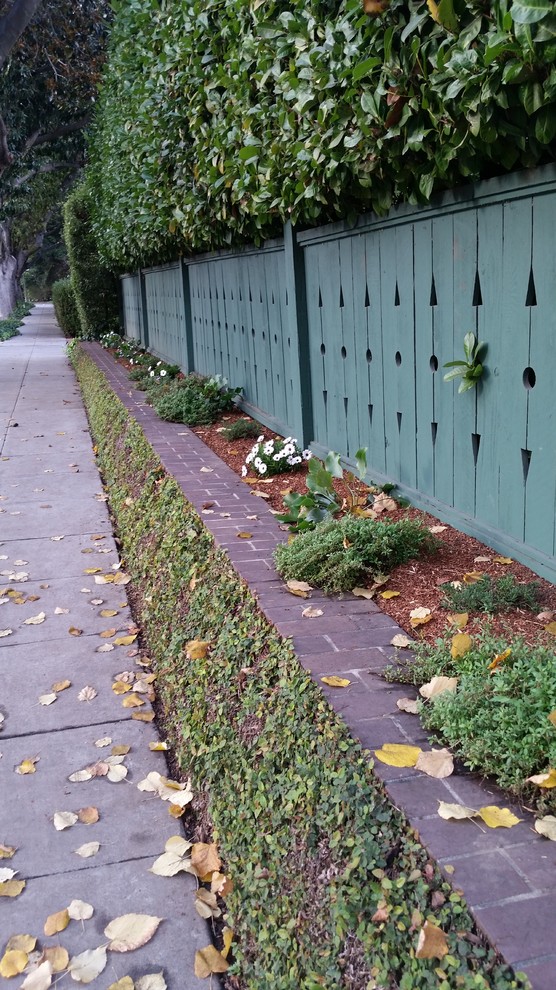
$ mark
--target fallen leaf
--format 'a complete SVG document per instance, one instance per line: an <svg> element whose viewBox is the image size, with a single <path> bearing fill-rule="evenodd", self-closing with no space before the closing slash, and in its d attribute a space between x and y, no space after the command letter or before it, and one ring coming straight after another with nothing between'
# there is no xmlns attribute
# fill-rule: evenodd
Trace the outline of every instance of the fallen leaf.
<svg viewBox="0 0 556 990"><path fill-rule="evenodd" d="M0 976L6 978L10 978L20 974L25 970L28 962L28 953L24 950L7 950L0 961Z"/></svg>
<svg viewBox="0 0 556 990"><path fill-rule="evenodd" d="M287 581L284 587L292 594L299 597L306 598L310 597L310 592L313 590L311 585L306 582L292 579Z"/></svg>
<svg viewBox="0 0 556 990"><path fill-rule="evenodd" d="M322 682L326 684L331 687L340 688L348 687L351 682L349 679L340 677L336 675L331 675L329 676L325 676L320 678Z"/></svg>
<svg viewBox="0 0 556 990"><path fill-rule="evenodd" d="M449 776L453 773L454 767L453 758L451 754L447 749L443 749L420 753L416 763L415 768L434 778L441 779Z"/></svg>
<svg viewBox="0 0 556 990"><path fill-rule="evenodd" d="M93 842L86 843L74 850L75 854L76 854L83 858L90 858L98 853L101 844L97 841L91 841Z"/></svg>
<svg viewBox="0 0 556 990"><path fill-rule="evenodd" d="M52 936L66 929L70 920L70 916L67 907L61 910L48 916L44 925L44 934L47 936Z"/></svg>
<svg viewBox="0 0 556 990"><path fill-rule="evenodd" d="M308 618L312 618L319 617L323 615L323 610L319 608L312 607L308 607L302 610L302 617Z"/></svg>
<svg viewBox="0 0 556 990"><path fill-rule="evenodd" d="M67 779L71 782L83 782L92 779L93 775L89 769L87 768L81 770L73 772Z"/></svg>
<svg viewBox="0 0 556 990"><path fill-rule="evenodd" d="M552 768L547 771L527 778L527 781L535 784L543 788L550 789L556 787L556 769Z"/></svg>
<svg viewBox="0 0 556 990"><path fill-rule="evenodd" d="M369 600L373 598L374 593L371 589L360 587L353 588L351 593L355 596L364 598Z"/></svg>
<svg viewBox="0 0 556 990"><path fill-rule="evenodd" d="M132 644L137 638L137 634L131 634L118 637L113 641L116 646L128 646Z"/></svg>
<svg viewBox="0 0 556 990"><path fill-rule="evenodd" d="M30 625L37 625L42 623L45 621L46 615L44 612L41 612L36 615L25 619L23 624Z"/></svg>
<svg viewBox="0 0 556 990"><path fill-rule="evenodd" d="M0 638L4 638L14 633L12 629L3 629L5 630L0 630Z"/></svg>
<svg viewBox="0 0 556 990"><path fill-rule="evenodd" d="M119 614L118 610L112 609L104 609L99 612L100 616L104 618L113 617Z"/></svg>
<svg viewBox="0 0 556 990"><path fill-rule="evenodd" d="M448 613L447 618L448 622L455 626L455 627L459 629L463 629L467 625L468 621L468 612L462 613Z"/></svg>
<svg viewBox="0 0 556 990"><path fill-rule="evenodd" d="M26 952L27 954L32 953L35 948L37 941L37 937L27 934L21 934L10 937L5 948L6 951L14 951L18 950Z"/></svg>
<svg viewBox="0 0 556 990"><path fill-rule="evenodd" d="M217 871L215 871L212 876L211 883L211 891L224 897L233 890L233 881L227 876Z"/></svg>
<svg viewBox="0 0 556 990"><path fill-rule="evenodd" d="M185 647L186 656L192 660L204 659L207 655L210 644L208 641L196 640L192 640L187 643Z"/></svg>
<svg viewBox="0 0 556 990"><path fill-rule="evenodd" d="M556 710L554 710L547 716L552 725L556 727Z"/></svg>
<svg viewBox="0 0 556 990"><path fill-rule="evenodd" d="M141 977L136 981L135 990L167 990L167 985L163 976L163 971L155 974L147 974Z"/></svg>
<svg viewBox="0 0 556 990"><path fill-rule="evenodd" d="M556 622L553 621L548 624L544 626L545 631L546 631L552 635L556 635Z"/></svg>
<svg viewBox="0 0 556 990"><path fill-rule="evenodd" d="M431 609L424 607L417 607L410 612L410 624L414 627L428 623L432 618Z"/></svg>
<svg viewBox="0 0 556 990"><path fill-rule="evenodd" d="M152 722L156 718L153 710L146 712L132 712L131 717L132 719L145 722Z"/></svg>
<svg viewBox="0 0 556 990"><path fill-rule="evenodd" d="M446 820L456 819L457 820L472 819L478 815L477 811L468 807L459 804L455 804L439 801L438 813L440 817Z"/></svg>
<svg viewBox="0 0 556 990"><path fill-rule="evenodd" d="M432 958L441 959L447 954L449 950L445 934L439 927L427 920L424 925L419 934L418 941L415 954L416 958L430 959Z"/></svg>
<svg viewBox="0 0 556 990"><path fill-rule="evenodd" d="M213 473L213 469L209 467L203 466L200 470L201 473Z"/></svg>
<svg viewBox="0 0 556 990"><path fill-rule="evenodd" d="M70 635L77 637L82 635L83 631L82 629L79 629L73 626L71 626L68 631Z"/></svg>
<svg viewBox="0 0 556 990"><path fill-rule="evenodd" d="M500 564L507 565L509 565L513 563L513 562L512 558L502 556L498 556L493 558L493 562Z"/></svg>
<svg viewBox="0 0 556 990"><path fill-rule="evenodd" d="M124 976L116 982L111 984L108 988L108 990L135 990L135 984L133 980L130 976Z"/></svg>
<svg viewBox="0 0 556 990"><path fill-rule="evenodd" d="M224 945L222 951L223 958L227 958L230 950L233 939L234 934L233 930L226 926L222 932L222 936Z"/></svg>
<svg viewBox="0 0 556 990"><path fill-rule="evenodd" d="M535 828L536 832L555 842L556 840L556 816L551 815L547 815L535 821Z"/></svg>
<svg viewBox="0 0 556 990"><path fill-rule="evenodd" d="M252 533L248 532L241 531L236 534L237 539L238 538L243 539L251 539L253 535Z"/></svg>
<svg viewBox="0 0 556 990"><path fill-rule="evenodd" d="M122 706L125 708L137 708L143 706L146 702L135 693L131 693L126 696L122 702Z"/></svg>
<svg viewBox="0 0 556 990"><path fill-rule="evenodd" d="M57 698L57 694L54 692L50 693L39 696L39 703L43 706L48 706L54 702Z"/></svg>
<svg viewBox="0 0 556 990"><path fill-rule="evenodd" d="M508 809L495 806L486 806L479 809L478 815L485 823L490 828L504 827L509 828L521 821Z"/></svg>
<svg viewBox="0 0 556 990"><path fill-rule="evenodd" d="M87 950L72 958L69 963L68 970L74 981L86 984L91 983L105 968L107 963L106 946L100 946L95 949Z"/></svg>
<svg viewBox="0 0 556 990"><path fill-rule="evenodd" d="M227 971L229 965L220 952L212 944L201 950L197 950L195 954L194 971L195 975L199 978L204 978L208 977L213 973L222 973Z"/></svg>
<svg viewBox="0 0 556 990"><path fill-rule="evenodd" d="M404 697L397 700L396 704L398 708L402 711L412 714L417 714L419 709L419 703L418 699L412 699L408 697Z"/></svg>
<svg viewBox="0 0 556 990"><path fill-rule="evenodd" d="M117 631L116 628L111 628L101 631L99 634L100 638L108 639L113 637L114 636L115 636Z"/></svg>
<svg viewBox="0 0 556 990"><path fill-rule="evenodd" d="M32 774L36 772L36 763L41 759L37 756L23 760L15 769L15 772L20 775L25 775Z"/></svg>
<svg viewBox="0 0 556 990"><path fill-rule="evenodd" d="M29 974L21 985L21 990L48 990L52 983L52 969L51 964L47 959Z"/></svg>
<svg viewBox="0 0 556 990"><path fill-rule="evenodd" d="M107 584L114 583L114 574L105 574L103 575L96 575L94 579L96 585L103 585Z"/></svg>
<svg viewBox="0 0 556 990"><path fill-rule="evenodd" d="M492 671L496 670L498 666L502 664L511 654L512 652L511 648L508 648L502 652L503 653L498 654L488 666L488 669Z"/></svg>
<svg viewBox="0 0 556 990"><path fill-rule="evenodd" d="M435 676L426 684L422 685L419 691L421 696L429 700L447 691L455 692L458 684L459 678L455 677Z"/></svg>
<svg viewBox="0 0 556 990"><path fill-rule="evenodd" d="M71 686L71 681L66 679L54 683L51 688L52 692L60 693L67 689Z"/></svg>
<svg viewBox="0 0 556 990"><path fill-rule="evenodd" d="M0 844L0 859L8 859L12 858L17 850L17 847L14 847L3 844Z"/></svg>
<svg viewBox="0 0 556 990"><path fill-rule="evenodd" d="M195 904L195 908L198 914L203 918L207 920L211 918L216 918L220 917L222 913L217 903L216 895L212 892L204 888L200 888L196 891Z"/></svg>
<svg viewBox="0 0 556 990"><path fill-rule="evenodd" d="M98 748L103 748L108 746L112 744L112 738L107 736L96 740L94 745Z"/></svg>
<svg viewBox="0 0 556 990"><path fill-rule="evenodd" d="M120 782L127 777L128 772L128 768L124 766L111 766L109 770L107 775L107 779L111 782Z"/></svg>
<svg viewBox="0 0 556 990"><path fill-rule="evenodd" d="M397 503L384 492L380 492L375 497L373 501L372 508L374 512L379 513L386 511L395 511L397 508Z"/></svg>
<svg viewBox="0 0 556 990"><path fill-rule="evenodd" d="M78 819L78 815L73 812L65 812L55 812L53 818L54 826L56 830L60 831L73 826Z"/></svg>
<svg viewBox="0 0 556 990"><path fill-rule="evenodd" d="M405 635L403 634L396 634L391 641L390 645L400 648L413 648L414 641Z"/></svg>
<svg viewBox="0 0 556 990"><path fill-rule="evenodd" d="M61 973L67 968L69 961L69 955L66 949L61 946L53 946L45 949L43 953L44 960L50 962L53 974Z"/></svg>
<svg viewBox="0 0 556 990"><path fill-rule="evenodd" d="M105 643L97 648L96 652L104 653L107 652L113 651L115 648L113 644L109 643Z"/></svg>
<svg viewBox="0 0 556 990"><path fill-rule="evenodd" d="M114 745L111 750L111 756L124 756L128 754L131 749L131 745Z"/></svg>
<svg viewBox="0 0 556 990"><path fill-rule="evenodd" d="M205 843L200 842L192 844L191 855L192 870L201 878L220 870L221 862L217 849L216 843Z"/></svg>
<svg viewBox="0 0 556 990"><path fill-rule="evenodd" d="M111 941L108 947L111 951L124 952L134 950L146 944L154 935L162 919L157 917L144 914L135 914L131 913L119 917L111 921L104 930L104 934Z"/></svg>
<svg viewBox="0 0 556 990"><path fill-rule="evenodd" d="M82 701L90 702L96 697L98 693L94 687L86 685L77 695L77 700Z"/></svg>
<svg viewBox="0 0 556 990"><path fill-rule="evenodd" d="M149 749L154 752L167 751L169 747L167 742L163 741L150 741L149 744Z"/></svg>
<svg viewBox="0 0 556 990"><path fill-rule="evenodd" d="M402 744L384 744L380 750L374 751L375 757L381 762L391 766L404 767L414 767L421 752L419 747Z"/></svg>
<svg viewBox="0 0 556 990"><path fill-rule="evenodd" d="M473 571L472 572L468 572L463 575L463 582L466 584L473 584L479 582L484 575L483 572Z"/></svg>
<svg viewBox="0 0 556 990"><path fill-rule="evenodd" d="M120 681L115 681L112 685L112 690L116 695L120 695L128 693L131 689L131 685L128 683Z"/></svg>
<svg viewBox="0 0 556 990"><path fill-rule="evenodd" d="M64 535L57 535L59 536L54 536L50 538L53 541L57 542L62 540L65 538Z"/></svg>
<svg viewBox="0 0 556 990"><path fill-rule="evenodd" d="M26 885L26 880L21 880L12 879L0 883L0 896L10 897L16 897L22 892Z"/></svg>
<svg viewBox="0 0 556 990"><path fill-rule="evenodd" d="M448 528L445 526L440 525L436 525L434 526L429 526L428 528L431 533L436 534L444 531Z"/></svg>
<svg viewBox="0 0 556 990"><path fill-rule="evenodd" d="M391 599L400 595L399 591L387 590L380 593L380 597L385 600Z"/></svg>
<svg viewBox="0 0 556 990"><path fill-rule="evenodd" d="M101 573L102 569L103 568L97 567L90 567L92 568L88 568L84 569L83 573L88 575L97 574Z"/></svg>
<svg viewBox="0 0 556 990"><path fill-rule="evenodd" d="M168 809L170 816L176 819L180 818L185 812L185 808L175 804L171 803Z"/></svg>
<svg viewBox="0 0 556 990"><path fill-rule="evenodd" d="M92 905L79 899L73 899L67 909L68 914L70 919L79 921L80 920L87 920L91 918L94 912L94 909Z"/></svg>
<svg viewBox="0 0 556 990"><path fill-rule="evenodd" d="M544 622L550 622L554 617L554 610L548 610L546 611L541 611L536 617L539 621Z"/></svg>
<svg viewBox="0 0 556 990"><path fill-rule="evenodd" d="M171 877L176 875L181 871L193 872L191 868L191 859L185 857L178 852L170 850L158 857L149 869L149 871L156 875L166 877Z"/></svg>
<svg viewBox="0 0 556 990"><path fill-rule="evenodd" d="M93 806L88 806L78 810L78 819L81 823L89 825L90 824L94 824L99 821L99 812L97 808Z"/></svg>
<svg viewBox="0 0 556 990"><path fill-rule="evenodd" d="M10 868L0 868L0 882L4 882L10 880L16 876L17 871Z"/></svg>
<svg viewBox="0 0 556 990"><path fill-rule="evenodd" d="M116 573L113 579L113 583L116 585L124 586L131 582L131 577L125 572L120 571Z"/></svg>

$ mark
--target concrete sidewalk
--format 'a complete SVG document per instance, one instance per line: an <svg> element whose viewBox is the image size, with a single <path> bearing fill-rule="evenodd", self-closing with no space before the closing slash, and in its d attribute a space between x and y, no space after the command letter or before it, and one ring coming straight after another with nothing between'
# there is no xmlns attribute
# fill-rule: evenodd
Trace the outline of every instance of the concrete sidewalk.
<svg viewBox="0 0 556 990"><path fill-rule="evenodd" d="M14 869L27 886L16 898L0 896L0 959L10 936L26 933L37 937L40 949L62 945L71 956L107 943L104 929L113 918L130 913L153 915L164 919L148 945L128 953L108 952L108 964L92 985L104 990L127 974L134 978L162 971L169 990L188 990L206 985L193 976L194 951L210 943L209 931L194 909L195 879L183 872L169 879L147 872L169 837L180 833L181 825L169 816L167 803L135 786L152 770L166 775L165 755L148 749L157 736L153 724L136 720L110 687L121 671L141 672L135 645L113 646L115 636L99 638L110 626L123 636L132 623L124 585L96 584L92 568L112 575L118 557L81 399L50 304L36 305L22 328L22 335L0 345L0 718L0 845L18 847L14 856L0 862L0 877L6 880L5 869ZM112 745L131 747L124 759L128 777L115 783L102 776L71 783L69 775L110 755ZM91 904L95 910L89 921L72 920L57 936L43 935L46 917L67 907L74 898ZM99 820L91 825L78 822L59 832L53 825L54 812L75 812L90 807L98 808ZM41 704L38 697L52 693L52 685L68 679L72 683L49 704ZM74 850L93 841L101 844L95 856L83 858ZM34 773L20 774L14 770L25 760L36 760ZM20 986L25 976L0 980L0 988ZM98 693L89 700L79 700L79 694L87 685ZM112 741L101 749L94 743L105 736ZM101 610L115 610L116 617L102 617ZM70 975L64 975L64 986L74 986ZM139 711L151 710L148 701Z"/></svg>

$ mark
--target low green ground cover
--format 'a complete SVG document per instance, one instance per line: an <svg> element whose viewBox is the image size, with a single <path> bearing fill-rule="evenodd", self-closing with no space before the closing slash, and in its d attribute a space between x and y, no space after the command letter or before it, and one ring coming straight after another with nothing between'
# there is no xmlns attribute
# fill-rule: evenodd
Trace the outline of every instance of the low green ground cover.
<svg viewBox="0 0 556 990"><path fill-rule="evenodd" d="M140 429L108 387L105 377L78 347L71 354L79 376L126 564L135 581L136 619L141 622L158 677L158 691L165 707L169 737L183 773L192 775L195 787L209 795L213 830L235 887L227 899L228 923L234 930L234 988L249 990L447 990L522 990L528 984L496 961L493 951L477 943L464 901L441 878L400 813L390 805L372 771L369 756L352 739L297 660L290 646L263 617L250 593L171 477L167 476ZM450 951L440 960L415 958L419 932L427 918L445 931ZM210 643L207 659L187 660L185 646L193 638Z"/></svg>
<svg viewBox="0 0 556 990"><path fill-rule="evenodd" d="M16 306L8 318L0 321L0 342L5 341L19 334L19 328L25 316L27 316L32 308L33 304L28 302L21 301Z"/></svg>

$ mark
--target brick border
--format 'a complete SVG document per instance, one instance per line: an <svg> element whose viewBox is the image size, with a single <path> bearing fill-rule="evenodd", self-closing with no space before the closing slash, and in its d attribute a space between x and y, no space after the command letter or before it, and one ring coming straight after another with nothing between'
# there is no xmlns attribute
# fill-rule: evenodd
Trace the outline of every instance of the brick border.
<svg viewBox="0 0 556 990"><path fill-rule="evenodd" d="M167 471L176 479L188 501L196 508L218 546L225 550L239 575L246 581L265 615L283 637L290 637L298 658L356 739L369 751L393 742L428 746L428 736L417 718L397 710L396 699L416 693L414 688L385 683L380 672L394 659L393 636L403 630L373 602L345 596L330 597L314 590L310 602L322 608L324 615L311 621L301 616L307 603L293 599L273 567L273 550L285 537L270 510L200 438L184 425L164 422L145 401L144 394L132 386L124 369L97 343L83 343L84 349L104 374L114 392L135 418ZM458 765L451 777L439 781L413 769L389 767L376 761L374 770L395 806L402 810L448 881L462 891L476 923L507 963L528 975L534 990L554 990L556 983L556 846L533 831L533 816L509 800L497 786ZM446 822L435 813L438 800L461 803L475 808L492 804L508 807L524 820L510 830L486 830L473 821ZM341 691L325 686L319 678L331 674L348 674L352 683ZM252 539L237 541L237 533L248 529ZM208 501L215 503L208 514L202 507Z"/></svg>

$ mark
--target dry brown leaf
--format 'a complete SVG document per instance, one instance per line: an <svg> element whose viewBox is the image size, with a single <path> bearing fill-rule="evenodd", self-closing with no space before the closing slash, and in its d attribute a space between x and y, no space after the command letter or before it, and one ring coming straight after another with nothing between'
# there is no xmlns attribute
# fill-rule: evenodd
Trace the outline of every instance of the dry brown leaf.
<svg viewBox="0 0 556 990"><path fill-rule="evenodd" d="M233 890L233 881L227 876L217 871L213 873L211 881L211 891L214 893L219 895L224 898Z"/></svg>
<svg viewBox="0 0 556 990"><path fill-rule="evenodd" d="M556 816L551 815L547 815L542 818L536 820L534 826L537 833L553 841L556 841Z"/></svg>
<svg viewBox="0 0 556 990"><path fill-rule="evenodd" d="M391 641L390 645L392 645L398 648L413 648L415 642L407 636L403 634L396 634Z"/></svg>
<svg viewBox="0 0 556 990"><path fill-rule="evenodd" d="M56 693L60 693L67 689L71 686L71 681L66 679L58 681L53 684L51 690Z"/></svg>
<svg viewBox="0 0 556 990"><path fill-rule="evenodd" d="M66 929L70 920L70 916L67 907L61 910L48 916L44 924L44 934L47 936L52 936Z"/></svg>
<svg viewBox="0 0 556 990"><path fill-rule="evenodd" d="M498 556L493 558L493 562L500 564L507 565L509 565L513 563L513 562L512 558L502 556Z"/></svg>
<svg viewBox="0 0 556 990"><path fill-rule="evenodd" d="M216 895L212 892L204 888L199 888L196 893L195 902L195 908L198 914L203 918L207 920L220 917L222 913L217 903Z"/></svg>
<svg viewBox="0 0 556 990"><path fill-rule="evenodd" d="M28 625L37 625L42 623L45 621L46 615L44 612L41 612L36 615L25 619L23 624Z"/></svg>
<svg viewBox="0 0 556 990"><path fill-rule="evenodd" d="M414 767L421 752L420 747L402 744L384 744L380 750L374 751L375 757L381 762L391 766L404 767Z"/></svg>
<svg viewBox="0 0 556 990"><path fill-rule="evenodd" d="M83 573L87 575L99 574L102 570L102 568L98 567L90 567L92 568L88 568L84 569Z"/></svg>
<svg viewBox="0 0 556 990"><path fill-rule="evenodd" d="M453 773L454 767L453 758L451 754L447 749L443 749L420 753L416 763L415 768L434 778L441 779L449 776Z"/></svg>
<svg viewBox="0 0 556 990"><path fill-rule="evenodd" d="M98 853L101 844L97 841L91 841L93 842L86 843L74 850L75 854L76 854L83 858L90 858Z"/></svg>
<svg viewBox="0 0 556 990"><path fill-rule="evenodd" d="M122 702L122 706L125 708L137 708L142 707L146 702L135 693L131 693L126 696Z"/></svg>
<svg viewBox="0 0 556 990"><path fill-rule="evenodd" d="M79 629L73 626L71 626L68 631L71 636L77 637L82 635L83 631L82 629Z"/></svg>
<svg viewBox="0 0 556 990"><path fill-rule="evenodd" d="M108 746L112 744L112 738L107 736L96 740L94 745L98 748L103 748Z"/></svg>
<svg viewBox="0 0 556 990"><path fill-rule="evenodd" d="M81 701L90 702L96 697L98 693L94 687L87 685L79 692L77 696L77 700Z"/></svg>
<svg viewBox="0 0 556 990"><path fill-rule="evenodd" d="M410 625L414 628L427 623L432 619L431 609L421 606L414 609L410 612Z"/></svg>
<svg viewBox="0 0 556 990"><path fill-rule="evenodd" d="M463 578L463 582L466 584L473 584L478 582L484 576L484 572L474 571L464 573Z"/></svg>
<svg viewBox="0 0 556 990"><path fill-rule="evenodd" d="M218 852L216 843L200 843L194 843L191 849L191 861L192 869L199 878L203 878L209 874L220 870L221 862Z"/></svg>
<svg viewBox="0 0 556 990"><path fill-rule="evenodd" d="M100 638L109 639L116 635L116 628L110 628L105 630L104 630L99 633Z"/></svg>
<svg viewBox="0 0 556 990"><path fill-rule="evenodd" d="M308 598L312 590L312 586L306 582L292 579L287 581L284 587L293 595L304 598Z"/></svg>
<svg viewBox="0 0 556 990"><path fill-rule="evenodd" d="M113 577L113 583L116 585L124 586L131 582L131 577L124 572L120 571Z"/></svg>
<svg viewBox="0 0 556 990"><path fill-rule="evenodd" d="M87 806L78 810L78 819L81 823L89 825L90 824L94 824L99 821L100 815L97 807L91 806Z"/></svg>
<svg viewBox="0 0 556 990"><path fill-rule="evenodd" d="M186 656L192 660L204 659L207 655L210 645L210 641L192 640L187 643L185 647Z"/></svg>
<svg viewBox="0 0 556 990"><path fill-rule="evenodd" d="M420 695L429 700L447 691L454 692L457 688L459 677L434 676L427 684L422 685L419 691Z"/></svg>
<svg viewBox="0 0 556 990"><path fill-rule="evenodd" d="M302 611L302 617L307 618L314 618L319 617L323 615L323 610L319 608L309 606Z"/></svg>
<svg viewBox="0 0 556 990"><path fill-rule="evenodd" d="M27 975L25 980L21 985L21 990L48 990L52 983L52 969L51 964L47 959Z"/></svg>
<svg viewBox="0 0 556 990"><path fill-rule="evenodd" d="M202 979L208 977L213 973L222 973L227 971L229 965L220 952L212 944L201 950L197 950L195 954L194 972L197 977Z"/></svg>
<svg viewBox="0 0 556 990"><path fill-rule="evenodd" d="M408 697L404 697L397 700L396 704L399 710L412 714L417 714L419 709L419 703L418 699L413 699Z"/></svg>
<svg viewBox="0 0 556 990"><path fill-rule="evenodd" d="M112 609L102 609L99 613L101 617L106 618L113 617L119 615L118 610Z"/></svg>
<svg viewBox="0 0 556 990"><path fill-rule="evenodd" d="M12 879L0 883L0 897L4 896L7 897L17 897L25 888L26 884L26 880L18 880Z"/></svg>
<svg viewBox="0 0 556 990"><path fill-rule="evenodd" d="M384 492L379 492L375 497L373 501L372 508L374 512L379 513L386 511L395 511L397 508L397 504L394 499L393 499Z"/></svg>
<svg viewBox="0 0 556 990"><path fill-rule="evenodd" d="M154 935L162 919L154 916L130 913L112 920L104 930L105 936L110 940L109 949L116 952L125 952L134 950L146 944Z"/></svg>
<svg viewBox="0 0 556 990"><path fill-rule="evenodd" d="M132 719L145 722L152 722L156 718L153 710L146 712L132 712L131 717Z"/></svg>
<svg viewBox="0 0 556 990"><path fill-rule="evenodd" d="M332 675L326 676L320 678L322 682L331 687L338 688L344 688L348 686L351 682L349 679L340 677L336 675Z"/></svg>
<svg viewBox="0 0 556 990"><path fill-rule="evenodd" d="M439 927L427 920L420 931L416 950L415 954L417 958L430 959L434 958L441 959L447 954L449 950L445 934Z"/></svg>
<svg viewBox="0 0 556 990"><path fill-rule="evenodd" d="M85 951L72 958L69 963L68 970L74 981L86 984L91 983L106 967L107 961L106 946L100 946L95 949Z"/></svg>

